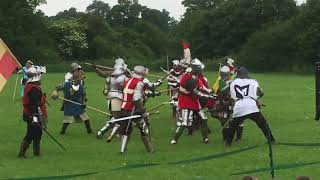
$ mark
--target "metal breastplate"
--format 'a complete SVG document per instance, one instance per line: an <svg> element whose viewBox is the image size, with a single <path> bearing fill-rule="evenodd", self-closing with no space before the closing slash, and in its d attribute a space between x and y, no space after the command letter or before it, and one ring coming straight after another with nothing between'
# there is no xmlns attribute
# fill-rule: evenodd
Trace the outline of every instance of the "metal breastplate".
<svg viewBox="0 0 320 180"><path fill-rule="evenodd" d="M108 97L109 99L113 98L117 98L122 99L123 92L123 84L125 80L125 75L121 75L117 76L112 76L108 78Z"/></svg>

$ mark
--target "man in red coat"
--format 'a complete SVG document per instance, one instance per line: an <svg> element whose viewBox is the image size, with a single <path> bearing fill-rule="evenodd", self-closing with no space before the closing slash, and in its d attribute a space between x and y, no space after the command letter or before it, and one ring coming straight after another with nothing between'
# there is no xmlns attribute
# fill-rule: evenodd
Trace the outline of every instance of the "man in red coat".
<svg viewBox="0 0 320 180"><path fill-rule="evenodd" d="M173 138L170 144L176 144L178 140L182 134L185 129L192 126L194 118L199 118L201 123L202 141L204 143L208 143L209 139L208 138L208 133L207 118L205 114L201 109L201 105L199 99L203 97L206 98L213 98L209 93L204 91L204 83L202 74L202 70L205 66L197 59L193 59L190 64L191 72L187 72L181 77L180 84L180 92L178 100L179 118L177 124L177 128Z"/></svg>
<svg viewBox="0 0 320 180"><path fill-rule="evenodd" d="M33 145L33 152L34 156L40 156L40 144L42 133L42 128L46 128L46 123L45 119L47 118L47 114L45 102L46 102L46 97L43 93L40 86L41 84L40 82L41 74L46 73L45 67L34 66L29 69L27 73L30 78L27 82L25 86L24 94L23 99L23 119L27 124L27 131L25 137L23 138L18 156L20 158L26 158L26 152L32 141Z"/></svg>

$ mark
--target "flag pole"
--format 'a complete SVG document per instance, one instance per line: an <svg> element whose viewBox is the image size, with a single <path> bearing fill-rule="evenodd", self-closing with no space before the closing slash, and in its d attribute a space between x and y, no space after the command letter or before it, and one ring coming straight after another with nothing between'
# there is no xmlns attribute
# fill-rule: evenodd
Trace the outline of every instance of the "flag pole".
<svg viewBox="0 0 320 180"><path fill-rule="evenodd" d="M20 68L22 68L22 65L20 63L11 51L0 37L0 42L2 42L3 43L5 47L15 60Z"/></svg>
<svg viewBox="0 0 320 180"><path fill-rule="evenodd" d="M15 85L14 89L13 98L13 102L14 102L16 94L17 87L18 81L18 79L19 77L17 72Z"/></svg>

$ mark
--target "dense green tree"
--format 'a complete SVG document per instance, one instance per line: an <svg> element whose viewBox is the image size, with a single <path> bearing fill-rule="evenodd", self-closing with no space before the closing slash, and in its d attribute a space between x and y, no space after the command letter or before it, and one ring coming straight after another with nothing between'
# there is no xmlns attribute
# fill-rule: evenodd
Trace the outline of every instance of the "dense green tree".
<svg viewBox="0 0 320 180"><path fill-rule="evenodd" d="M188 15L182 22L183 26L186 31L185 35L191 42L193 53L195 55L209 58L216 57L222 57L237 52L241 46L245 43L252 33L260 30L272 22L288 18L292 16L298 11L294 0L287 0L280 2L276 0L261 0L257 1L247 0L235 0L233 1L223 1L218 8L213 8L206 10L196 11L193 13Z"/></svg>
<svg viewBox="0 0 320 180"><path fill-rule="evenodd" d="M140 17L141 13L141 9L142 7L138 2L137 0L136 1L128 0L118 0L118 4L116 5L111 9L109 23L110 23L114 26L122 26L127 27L131 26L136 22L137 22Z"/></svg>
<svg viewBox="0 0 320 180"><path fill-rule="evenodd" d="M86 12L92 15L99 16L105 18L109 18L111 9L108 3L106 3L100 0L95 0L86 8Z"/></svg>
<svg viewBox="0 0 320 180"><path fill-rule="evenodd" d="M50 32L52 36L56 40L59 52L66 60L72 60L82 58L85 56L85 51L88 47L85 30L87 28L76 19L72 19L70 18L68 19L62 19L54 21L50 26Z"/></svg>
<svg viewBox="0 0 320 180"><path fill-rule="evenodd" d="M54 44L54 42L48 33L47 22L42 12L34 10L36 6L46 1L40 1L32 0L34 1L21 0L17 1L5 0L0 0L0 26L1 38L6 42L9 47L21 62L24 63L28 59L33 59L37 62L53 61L57 59L57 56Z"/></svg>
<svg viewBox="0 0 320 180"><path fill-rule="evenodd" d="M290 70L299 71L307 69L310 70L312 65L318 58L320 50L320 22L319 14L320 16L320 2L316 0L309 0L305 6L301 9L301 13L285 21L280 21L271 25L266 29L253 34L246 44L243 47L239 53L240 61L251 68L258 70L270 71L271 70Z"/></svg>
<svg viewBox="0 0 320 180"><path fill-rule="evenodd" d="M64 19L79 19L85 14L81 12L78 12L76 8L72 7L68 10L65 10L58 13L57 14L56 16L50 18L55 20Z"/></svg>

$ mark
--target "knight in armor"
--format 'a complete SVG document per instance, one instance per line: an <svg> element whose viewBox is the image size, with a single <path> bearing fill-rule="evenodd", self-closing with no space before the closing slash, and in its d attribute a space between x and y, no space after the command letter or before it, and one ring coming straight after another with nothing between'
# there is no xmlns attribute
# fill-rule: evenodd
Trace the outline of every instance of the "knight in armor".
<svg viewBox="0 0 320 180"><path fill-rule="evenodd" d="M72 75L72 80L68 81L63 84L57 86L53 92L51 97L55 100L59 98L58 93L59 91L63 91L64 97L64 99L70 100L80 104L77 104L65 101L64 104L63 108L64 116L63 124L62 128L60 132L61 135L65 135L67 129L69 125L75 122L79 123L84 122L88 134L92 133L91 125L90 124L89 117L86 112L86 107L84 103L85 101L84 87L81 83L82 79L81 74L79 71L74 71Z"/></svg>
<svg viewBox="0 0 320 180"><path fill-rule="evenodd" d="M230 91L231 97L234 101L233 114L233 119L230 123L228 129L224 129L223 133L225 137L225 142L227 146L231 145L237 128L244 120L249 119L255 122L258 127L260 128L264 135L269 141L270 138L271 143L277 143L273 136L270 128L266 120L260 111L260 107L259 104L258 99L263 96L263 92L259 85L259 84L256 80L249 78L249 74L247 69L243 67L240 67L237 72L237 77L230 85Z"/></svg>
<svg viewBox="0 0 320 180"><path fill-rule="evenodd" d="M230 95L230 90L229 88L230 84L234 79L228 66L222 66L219 71L219 76L213 86L213 90L218 97L216 101L209 106L208 108L211 114L211 116L219 120L222 127L225 128L229 125L228 124L232 118L233 101ZM240 123L236 130L236 140L240 140L241 139L244 125L243 123Z"/></svg>
<svg viewBox="0 0 320 180"><path fill-rule="evenodd" d="M149 130L148 115L144 106L145 98L146 98L145 94L146 83L143 82L148 72L147 68L140 66L134 67L134 72L133 76L125 81L123 93L123 101L121 106L122 112L122 117L129 117L135 115L141 115L141 118L134 119L130 119L125 121L120 122L121 146L120 153L124 153L126 151L128 142L131 136L133 123L137 126L140 132L141 137L144 144L147 152L153 152L153 148L151 144L150 132ZM147 87L148 86L156 87L151 85L147 83Z"/></svg>
<svg viewBox="0 0 320 180"><path fill-rule="evenodd" d="M172 103L172 114L173 118L176 118L177 106L179 90L178 89L180 86L179 82L180 82L181 71L179 63L181 63L177 60L173 60L175 61L172 61L172 69L170 70L170 74L167 78L168 82L168 91L170 99Z"/></svg>
<svg viewBox="0 0 320 180"><path fill-rule="evenodd" d="M212 90L210 89L208 80L203 72L198 76L199 80L199 82L200 88L199 89L206 94L214 94ZM208 107L208 103L215 100L212 95L212 98L208 98L207 96L198 96L201 107L201 111L203 111ZM201 125L201 119L199 119L199 116L195 116L194 120L193 121L193 125L192 127L188 127L188 135L192 135L194 130L199 130L199 129ZM208 131L210 134L210 130L208 126ZM202 64L201 66L204 67L206 67Z"/></svg>
<svg viewBox="0 0 320 180"><path fill-rule="evenodd" d="M46 128L46 125L47 114L45 102L46 104L46 97L41 88L41 82L40 82L42 74L46 73L45 67L35 66L29 68L27 73L29 78L25 86L24 94L23 99L23 119L27 124L27 131L25 136L22 142L20 147L20 151L18 155L19 158L26 158L26 152L30 144L33 143L33 152L34 156L40 156L40 148L42 132L42 128Z"/></svg>
<svg viewBox="0 0 320 180"><path fill-rule="evenodd" d="M142 82L144 83L144 88L143 97L142 99L143 105L147 102L148 98L153 98L161 95L161 92L157 91L156 88L160 86L162 83L162 81L160 80L155 81L157 82L152 83L145 77L144 77ZM113 128L111 133L110 134L107 139L107 142L111 142L111 141L116 133L117 133L120 127L121 126L117 123L112 123L115 124ZM148 119L149 118L145 117L145 120L148 125ZM147 73L145 74L148 74L148 69L146 69ZM112 120L116 119L114 118L110 119ZM108 122L107 122L107 124L112 124Z"/></svg>
<svg viewBox="0 0 320 180"><path fill-rule="evenodd" d="M185 62L189 65L191 61L191 57L190 44L187 42L183 42L182 44L183 50L183 54Z"/></svg>
<svg viewBox="0 0 320 180"><path fill-rule="evenodd" d="M103 71L94 66L93 67L98 75L104 78L106 78L106 85L104 91L104 93L107 97L108 102L109 102L108 106L112 116L111 120L115 119L120 118L122 100L123 96L123 88L125 80L129 77L128 76L127 66L124 61L125 60L119 58L119 59L115 60L114 70L112 71ZM118 127L113 131L117 131L119 124L115 123L109 123L109 119L107 121L103 127L97 132L97 138L102 138L108 131L114 127ZM107 141L111 141L111 136Z"/></svg>
<svg viewBox="0 0 320 180"><path fill-rule="evenodd" d="M186 74L186 71L189 66L190 65L186 63L185 59L181 59L179 62L180 76L181 77L185 72Z"/></svg>
<svg viewBox="0 0 320 180"><path fill-rule="evenodd" d="M80 74L81 84L84 85L85 74L80 65L76 63L72 63L70 66L70 71L66 73L65 77L65 81L64 82L72 81L72 79L74 72L78 72Z"/></svg>
<svg viewBox="0 0 320 180"><path fill-rule="evenodd" d="M179 119L177 123L177 128L173 138L170 144L176 144L185 129L193 125L193 120L197 118L200 122L201 126L202 138L203 143L209 143L208 134L207 118L205 114L201 109L201 105L199 99L200 98L204 97L209 99L214 98L209 92L205 92L206 90L203 84L203 77L202 72L204 65L197 59L193 59L190 64L190 68L191 72L187 72L181 77L180 82L180 90L178 100L179 115Z"/></svg>

